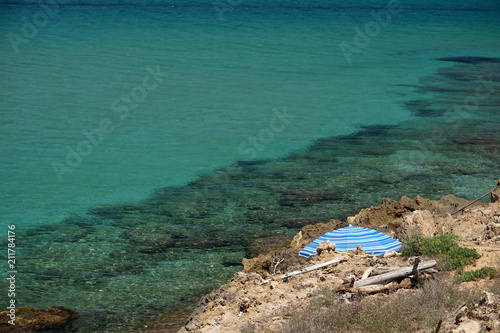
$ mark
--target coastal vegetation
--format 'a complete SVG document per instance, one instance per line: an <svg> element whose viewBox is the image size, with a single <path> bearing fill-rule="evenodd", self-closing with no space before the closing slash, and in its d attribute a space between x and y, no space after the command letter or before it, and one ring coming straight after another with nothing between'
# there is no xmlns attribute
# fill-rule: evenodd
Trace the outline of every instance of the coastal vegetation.
<svg viewBox="0 0 500 333"><path fill-rule="evenodd" d="M461 247L453 240L459 237L451 234L444 234L438 236L430 237L414 236L403 242L404 244L401 250L404 257L419 256L417 255L429 256L441 261L443 268L450 270L456 270L461 272L466 265L472 264L482 256L474 249L472 249Z"/></svg>
<svg viewBox="0 0 500 333"><path fill-rule="evenodd" d="M422 330L427 332L434 331L438 322L449 312L453 311L463 303L470 304L480 302L481 292L472 288L465 288L451 282L446 278L425 283L422 288L414 292L410 291L400 291L385 297L367 297L359 301L339 303L340 295L331 291L319 292L310 303L299 308L288 311L289 320L284 331L289 333L326 332L407 332ZM496 278L488 290L498 295L500 290L500 279Z"/></svg>

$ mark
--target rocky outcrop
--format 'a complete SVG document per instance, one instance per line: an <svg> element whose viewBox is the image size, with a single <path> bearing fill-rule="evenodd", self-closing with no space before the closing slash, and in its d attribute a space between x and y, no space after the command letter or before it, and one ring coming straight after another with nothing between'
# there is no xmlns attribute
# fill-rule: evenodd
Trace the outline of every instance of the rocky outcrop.
<svg viewBox="0 0 500 333"><path fill-rule="evenodd" d="M398 229L400 224L403 222L403 217L410 215L415 211L420 210L425 210L438 215L449 214L453 213L460 208L470 203L471 201L457 197L453 195L448 195L441 198L437 201L424 198L418 196L413 199L403 196L398 202L392 199L384 198L380 205L361 210L358 214L347 219L348 223L354 225L370 225L382 227L387 227L391 229ZM477 203L471 207L485 205L482 203Z"/></svg>
<svg viewBox="0 0 500 333"><path fill-rule="evenodd" d="M399 222L401 221L404 215L411 213L412 210L405 206L400 202L388 198L384 198L380 205L361 210L356 216L348 217L347 222L353 225L363 225L386 226L390 223Z"/></svg>
<svg viewBox="0 0 500 333"><path fill-rule="evenodd" d="M336 244L332 244L328 239L328 241L324 241L319 243L317 248L316 251L316 255L320 256L321 255L325 253L329 253L330 254L334 252L336 248Z"/></svg>
<svg viewBox="0 0 500 333"><path fill-rule="evenodd" d="M485 239L498 240L500 239L500 216L493 216L488 223L485 228Z"/></svg>
<svg viewBox="0 0 500 333"><path fill-rule="evenodd" d="M304 226L300 232L294 237L290 245L292 249L301 249L308 245L312 241L322 235L328 232L339 228L348 226L348 224L344 222L337 220L331 220L327 223L319 223L317 224Z"/></svg>
<svg viewBox="0 0 500 333"><path fill-rule="evenodd" d="M8 315L8 311L0 312L0 332L27 333L44 331L57 332L74 332L73 322L77 318L77 314L75 311L61 307L50 307L42 309L35 308L31 306L24 306L16 309L14 326L7 322L12 319Z"/></svg>
<svg viewBox="0 0 500 333"><path fill-rule="evenodd" d="M242 261L243 268L243 272L248 273L252 272L257 273L266 278L267 278L272 274L281 273L293 270L304 265L307 261L306 257L297 256L297 250L293 249L282 249L257 256L257 257L249 259L244 258ZM281 264L277 265L278 261Z"/></svg>
<svg viewBox="0 0 500 333"><path fill-rule="evenodd" d="M442 215L438 215L425 210L415 210L411 214L404 217L401 227L400 238L404 239L416 235L427 237L431 237L439 234L452 232L453 219L450 214Z"/></svg>

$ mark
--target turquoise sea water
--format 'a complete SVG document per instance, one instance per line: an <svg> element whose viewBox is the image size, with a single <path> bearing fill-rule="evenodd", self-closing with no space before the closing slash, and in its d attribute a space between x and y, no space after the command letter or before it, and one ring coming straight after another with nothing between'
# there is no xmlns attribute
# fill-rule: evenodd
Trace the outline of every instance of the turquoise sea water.
<svg viewBox="0 0 500 333"><path fill-rule="evenodd" d="M499 177L498 86L500 69L497 61L486 61L476 64L436 60L445 57L500 57L500 5L494 1L478 1L460 5L450 1L401 1L397 13L388 12L388 2L317 1L313 3L253 0L233 2L194 1L190 2L89 1L44 7L35 2L0 4L1 37L0 42L0 136L2 144L0 155L0 218L4 226L16 224L19 268L18 303L41 307L60 305L76 309L80 314L79 331L131 332L166 313L191 308L199 296L227 281L260 240L291 236L302 224L342 218L365 206L377 204L384 196L421 195L434 198L451 193L472 199L488 191ZM356 40L358 28L371 36ZM376 23L373 12L383 16L383 23ZM358 50L346 56L346 44Z"/></svg>

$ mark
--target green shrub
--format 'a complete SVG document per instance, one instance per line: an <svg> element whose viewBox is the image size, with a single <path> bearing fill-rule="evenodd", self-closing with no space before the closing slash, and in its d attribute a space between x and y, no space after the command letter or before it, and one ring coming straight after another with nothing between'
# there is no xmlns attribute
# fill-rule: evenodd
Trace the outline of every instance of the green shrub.
<svg viewBox="0 0 500 333"><path fill-rule="evenodd" d="M456 276L454 280L457 283L472 281L474 281L487 278L492 278L498 273L496 269L489 267L483 267L483 268L476 270L464 272L463 271L461 275Z"/></svg>
<svg viewBox="0 0 500 333"><path fill-rule="evenodd" d="M403 256L407 257L419 255L434 256L446 253L456 246L458 246L454 240L459 237L451 234L443 234L443 235L432 237L413 236L403 242L404 244L401 251Z"/></svg>
<svg viewBox="0 0 500 333"><path fill-rule="evenodd" d="M401 250L403 256L407 257L419 255L434 257L441 259L445 269L451 270L454 269L461 271L466 265L476 263L474 262L482 256L474 249L464 248L460 247L454 240L459 236L448 234L443 234L443 235L432 237L413 236L405 241Z"/></svg>

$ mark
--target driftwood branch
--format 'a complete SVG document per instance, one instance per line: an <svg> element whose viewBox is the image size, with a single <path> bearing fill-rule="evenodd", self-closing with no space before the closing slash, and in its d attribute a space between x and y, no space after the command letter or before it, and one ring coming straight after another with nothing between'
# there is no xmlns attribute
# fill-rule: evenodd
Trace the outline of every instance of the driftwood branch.
<svg viewBox="0 0 500 333"><path fill-rule="evenodd" d="M465 206L450 214L450 215L454 215L463 210L467 208L481 199L490 194L495 190L493 190L483 195L471 202Z"/></svg>
<svg viewBox="0 0 500 333"><path fill-rule="evenodd" d="M368 278L372 272L373 271L373 267L370 267L366 269L361 278L362 280Z"/></svg>
<svg viewBox="0 0 500 333"><path fill-rule="evenodd" d="M373 284L377 284L400 277L404 277L412 274L414 270L414 266L409 266L392 271L379 275L360 280L354 282L354 288L371 285ZM437 264L435 260L424 262L418 264L417 270L422 270L430 268L436 266Z"/></svg>
<svg viewBox="0 0 500 333"><path fill-rule="evenodd" d="M340 262L342 260L336 259L330 261L311 266L299 270L284 274L280 276L281 279L285 279L291 276L297 275L313 271L326 266L336 263ZM269 282L273 279L267 279L261 283L261 285Z"/></svg>
<svg viewBox="0 0 500 333"><path fill-rule="evenodd" d="M390 288L386 285L375 284L377 285L372 285L356 288L351 289L351 292L366 293L375 293L387 290Z"/></svg>
<svg viewBox="0 0 500 333"><path fill-rule="evenodd" d="M285 260L283 259L277 258L273 258L272 263L273 265L274 263L273 275L277 274L276 273L277 268L279 264L280 264Z"/></svg>

